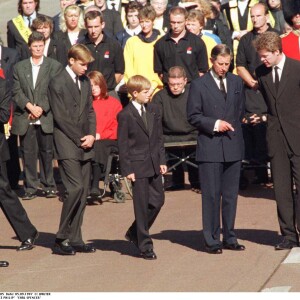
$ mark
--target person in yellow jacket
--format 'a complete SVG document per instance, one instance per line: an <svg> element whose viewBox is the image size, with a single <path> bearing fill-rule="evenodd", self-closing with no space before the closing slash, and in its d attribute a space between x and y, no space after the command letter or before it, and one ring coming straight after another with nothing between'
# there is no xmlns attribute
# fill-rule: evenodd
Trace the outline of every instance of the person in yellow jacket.
<svg viewBox="0 0 300 300"><path fill-rule="evenodd" d="M129 78L135 75L141 75L146 77L150 80L151 84L151 88L149 92L152 94L157 92L158 90L162 89L163 85L159 77L154 71L153 61L154 51L154 45L161 35L158 30L153 28L156 15L155 11L152 6L147 5L139 11L139 19L142 30L139 34L128 39L124 49L125 70L124 77L126 84Z"/></svg>

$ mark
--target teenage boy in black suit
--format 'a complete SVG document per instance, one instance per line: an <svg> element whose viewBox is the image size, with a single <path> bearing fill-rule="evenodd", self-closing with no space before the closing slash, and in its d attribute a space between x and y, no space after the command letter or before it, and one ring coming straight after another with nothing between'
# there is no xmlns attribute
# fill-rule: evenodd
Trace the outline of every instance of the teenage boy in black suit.
<svg viewBox="0 0 300 300"><path fill-rule="evenodd" d="M118 114L118 142L121 171L122 175L127 177L132 183L135 220L126 233L125 238L136 245L141 252L141 256L145 259L151 260L157 258L153 250L153 243L149 234L149 230L156 218L160 210L164 203L164 195L162 181L162 174L165 174L167 170L165 159L165 154L163 140L162 124L160 111L158 106L149 102L151 84L149 80L142 76L136 75L129 79L127 85L127 89L132 97L132 101Z"/></svg>

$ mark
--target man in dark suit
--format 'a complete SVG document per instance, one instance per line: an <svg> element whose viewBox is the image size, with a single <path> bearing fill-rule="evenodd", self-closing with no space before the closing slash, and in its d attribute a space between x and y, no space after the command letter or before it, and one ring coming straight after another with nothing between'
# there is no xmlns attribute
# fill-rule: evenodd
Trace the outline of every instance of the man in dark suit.
<svg viewBox="0 0 300 300"><path fill-rule="evenodd" d="M299 101L300 97L300 83L299 79L300 69L300 62L289 58L284 55L282 51L282 41L278 34L273 32L265 32L258 37L255 41L255 47L260 57L263 64L256 69L256 73L261 91L268 107L267 123L267 136L268 154L270 158L279 223L281 232L283 239L279 244L275 245L276 250L290 249L299 245L299 238L298 234L300 226L299 195L295 196L293 192L293 185L294 183L299 194L300 188L300 125L299 123L300 111Z"/></svg>
<svg viewBox="0 0 300 300"><path fill-rule="evenodd" d="M38 233L36 229L32 224L29 219L26 212L20 202L16 194L11 189L7 178L6 167L6 162L9 158L9 150L6 142L6 138L4 132L4 124L8 121L10 114L10 99L9 86L5 80L0 77L0 206L4 214L11 225L18 238L22 242L18 250L20 251L33 249L34 243L38 236ZM8 263L0 261L0 266L8 266Z"/></svg>
<svg viewBox="0 0 300 300"><path fill-rule="evenodd" d="M36 162L39 157L40 163L40 181L43 185L43 189L47 198L52 198L56 197L56 186L53 177L53 169L52 165L53 155L53 119L47 95L48 86L50 79L56 76L63 67L60 63L52 59L43 56L45 44L45 39L43 34L38 32L33 32L29 38L29 47L31 51L31 57L16 64L14 69L13 98L16 104L12 125L12 133L20 136L20 143L23 161L25 194L22 200L30 200L36 197L39 184Z"/></svg>
<svg viewBox="0 0 300 300"><path fill-rule="evenodd" d="M88 65L94 59L85 45L77 44L70 49L68 54L69 60L68 66L50 82L48 92L51 109L53 113L54 123L54 143L60 170L62 181L66 189L66 196L63 203L59 229L56 235L55 244L53 250L53 254L66 255L74 255L78 252L91 253L96 251L95 247L84 243L82 236L81 230L88 192L88 188L90 184L91 166L91 160L94 156L93 145L96 133L96 121L92 103L91 86L89 80L85 75Z"/></svg>
<svg viewBox="0 0 300 300"><path fill-rule="evenodd" d="M10 159L6 162L7 168L7 172L8 178L11 188L17 189L21 171L19 162L18 143L18 139L16 135L11 134L7 140L9 148L10 155ZM8 48L9 47L4 47L0 45L0 72L2 69L2 77L6 80L9 87L10 96L11 98L11 92L13 84L13 68L15 64L19 61L19 55L16 49ZM11 101L11 117L14 109ZM10 118L9 122L11 123L11 118Z"/></svg>
<svg viewBox="0 0 300 300"><path fill-rule="evenodd" d="M238 243L234 230L234 225L236 212L240 172L244 149L243 137L241 125L245 100L243 83L241 78L228 72L232 58L230 48L223 44L219 44L212 49L211 57L212 69L201 78L192 81L188 98L187 109L188 121L199 130L196 159L199 163L199 175L201 179L202 199L202 213L204 238L207 251L214 254L222 254L222 249L237 250L245 250L244 246ZM223 242L221 244L220 235L221 231L220 224L220 208L221 206Z"/></svg>
<svg viewBox="0 0 300 300"><path fill-rule="evenodd" d="M30 25L31 27L33 20L37 17L40 3L40 0L18 0L18 11L19 15L11 20L7 24L7 41L8 47L16 49L20 55L21 59L25 59L21 56L22 46L27 45L29 37L31 33Z"/></svg>
<svg viewBox="0 0 300 300"><path fill-rule="evenodd" d="M137 75L130 78L127 83L127 88L133 100L118 114L118 143L121 171L122 175L127 177L132 183L133 199L135 220L126 233L125 238L136 245L141 252L141 256L145 259L152 260L157 258L153 250L153 242L149 234L149 230L159 213L164 203L164 195L161 174L165 173L167 169L165 161L161 114L158 105L148 102L150 98L150 94L151 82L143 76Z"/></svg>

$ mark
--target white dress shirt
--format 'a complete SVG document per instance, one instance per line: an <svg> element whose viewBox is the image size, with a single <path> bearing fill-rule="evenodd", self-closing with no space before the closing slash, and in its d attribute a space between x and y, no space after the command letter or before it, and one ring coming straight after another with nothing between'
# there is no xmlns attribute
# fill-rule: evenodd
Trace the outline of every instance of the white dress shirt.
<svg viewBox="0 0 300 300"><path fill-rule="evenodd" d="M286 57L283 53L283 57L282 59L278 64L272 67L272 76L274 84L275 82L275 66L277 66L278 69L277 70L279 78L279 82L281 79L282 73L284 65L286 60Z"/></svg>

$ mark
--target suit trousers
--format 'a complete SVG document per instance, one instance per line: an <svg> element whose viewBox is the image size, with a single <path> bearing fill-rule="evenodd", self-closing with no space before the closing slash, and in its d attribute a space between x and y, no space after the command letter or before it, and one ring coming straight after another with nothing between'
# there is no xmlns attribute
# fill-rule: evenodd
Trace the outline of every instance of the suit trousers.
<svg viewBox="0 0 300 300"><path fill-rule="evenodd" d="M64 240L68 239L72 245L80 245L84 244L82 237L81 227L83 222L83 217L86 205L91 174L91 161L81 161L73 159L58 160L61 177L63 184L66 189L66 195L63 203L60 222L59 229L56 235L57 239Z"/></svg>
<svg viewBox="0 0 300 300"><path fill-rule="evenodd" d="M7 179L6 164L5 162L0 162L0 205L2 210L14 231L20 241L22 242L31 237L36 233L36 228L32 224L29 219L27 214L14 191L12 191Z"/></svg>
<svg viewBox="0 0 300 300"><path fill-rule="evenodd" d="M294 183L299 194L300 189L300 157L293 154L281 131L279 135L278 143L276 143L276 151L273 157L271 157L271 166L277 209L278 217L281 233L284 237L293 242L298 242L298 235L296 229L296 225L300 230L300 213L299 196L294 195L293 188Z"/></svg>
<svg viewBox="0 0 300 300"><path fill-rule="evenodd" d="M7 166L7 172L8 178L10 185L12 188L16 188L18 186L21 170L19 160L18 138L18 136L13 134L11 134L7 141L8 143L10 156L10 160L6 162Z"/></svg>
<svg viewBox="0 0 300 300"><path fill-rule="evenodd" d="M203 231L205 243L207 247L212 247L221 244L220 237L221 232L220 219L220 210L221 212L222 216L223 241L230 244L237 241L234 229L234 225L236 213L238 192L239 188L239 182L241 166L241 161L236 161L234 162L201 162L199 165L199 172L201 180L202 200L202 209Z"/></svg>
<svg viewBox="0 0 300 300"><path fill-rule="evenodd" d="M37 161L39 158L40 174L40 183L42 183L44 191L56 189L55 182L53 176L53 135L44 133L40 125L30 125L25 135L20 136L20 143L23 163L24 175L24 184L26 192L36 193L39 185L39 182L37 168Z"/></svg>
<svg viewBox="0 0 300 300"><path fill-rule="evenodd" d="M133 199L135 219L129 230L131 231L134 236L137 236L138 244L140 251L143 252L150 249L153 249L153 243L149 233L149 230L153 224L161 209L164 203L164 194L162 180L162 175L157 175L147 178L136 178L136 181L132 183Z"/></svg>

